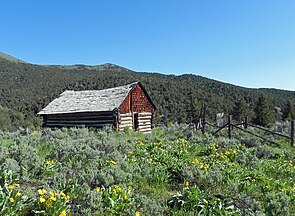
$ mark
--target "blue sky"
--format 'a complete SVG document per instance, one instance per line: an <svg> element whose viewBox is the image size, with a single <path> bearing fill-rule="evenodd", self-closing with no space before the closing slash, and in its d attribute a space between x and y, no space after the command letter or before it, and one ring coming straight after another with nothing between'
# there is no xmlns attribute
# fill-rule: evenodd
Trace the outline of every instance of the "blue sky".
<svg viewBox="0 0 295 216"><path fill-rule="evenodd" d="M108 62L117 64L134 70L141 71L161 72L167 74L176 74L191 73L246 87L268 87L295 90L295 0L289 0L249 0L208 0L204 1L192 0L52 0L48 1L32 0L11 0L0 2L0 51L4 52L29 62L40 64L100 64Z"/></svg>

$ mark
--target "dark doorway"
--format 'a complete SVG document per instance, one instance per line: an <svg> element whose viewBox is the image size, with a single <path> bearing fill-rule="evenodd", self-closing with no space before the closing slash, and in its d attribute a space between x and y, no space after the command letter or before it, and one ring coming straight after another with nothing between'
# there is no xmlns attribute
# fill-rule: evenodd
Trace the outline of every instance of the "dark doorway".
<svg viewBox="0 0 295 216"><path fill-rule="evenodd" d="M133 124L134 122L134 127L135 131L137 131L139 126L139 124L138 113L134 113L134 115L133 122L134 120Z"/></svg>

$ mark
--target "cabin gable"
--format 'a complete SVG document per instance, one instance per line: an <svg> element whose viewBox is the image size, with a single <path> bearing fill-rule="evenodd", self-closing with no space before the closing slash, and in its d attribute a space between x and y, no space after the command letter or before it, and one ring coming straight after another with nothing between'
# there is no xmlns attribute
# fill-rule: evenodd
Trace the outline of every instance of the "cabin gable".
<svg viewBox="0 0 295 216"><path fill-rule="evenodd" d="M131 98L132 103L131 108L133 112L141 113L142 112L148 112L152 113L154 112L154 108L153 105L149 99L148 96L140 84L137 84L130 93L132 100Z"/></svg>
<svg viewBox="0 0 295 216"><path fill-rule="evenodd" d="M119 107L118 112L119 113L118 130L121 131L125 128L132 128L138 131L147 132L151 132L152 120L152 116L155 110L155 107L147 93L140 83L135 84L132 89L128 95Z"/></svg>

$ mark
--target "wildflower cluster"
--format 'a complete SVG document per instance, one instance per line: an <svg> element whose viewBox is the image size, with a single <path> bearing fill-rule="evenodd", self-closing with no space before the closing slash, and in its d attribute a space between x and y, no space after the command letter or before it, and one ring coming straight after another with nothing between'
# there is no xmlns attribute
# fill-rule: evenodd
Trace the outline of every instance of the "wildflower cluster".
<svg viewBox="0 0 295 216"><path fill-rule="evenodd" d="M210 165L208 164L210 163L203 163L198 160L199 159L194 159L192 162L193 165L198 165L199 169L203 170L208 171Z"/></svg>
<svg viewBox="0 0 295 216"><path fill-rule="evenodd" d="M69 195L62 191L63 192L52 191L48 191L44 188L41 188L37 190L38 196L38 212L43 212L47 214L52 215L57 213L61 216L65 216L69 213L69 209L68 205L67 205L71 197Z"/></svg>
<svg viewBox="0 0 295 216"><path fill-rule="evenodd" d="M184 184L183 191L184 189L184 191L189 189L189 182L187 180Z"/></svg>
<svg viewBox="0 0 295 216"><path fill-rule="evenodd" d="M188 141L185 139L178 139L177 142L180 146L180 147L186 149L184 148L188 148L189 144L188 146Z"/></svg>
<svg viewBox="0 0 295 216"><path fill-rule="evenodd" d="M231 148L226 151L222 151L219 153L219 157L221 157L223 159L232 161L235 160L239 151L240 150L238 150Z"/></svg>
<svg viewBox="0 0 295 216"><path fill-rule="evenodd" d="M143 145L143 142L141 140L137 140L135 144L138 145Z"/></svg>
<svg viewBox="0 0 295 216"><path fill-rule="evenodd" d="M114 165L116 165L118 163L114 160L106 160L106 163Z"/></svg>
<svg viewBox="0 0 295 216"><path fill-rule="evenodd" d="M48 165L54 165L55 163L55 161L53 160L47 160L46 163Z"/></svg>
<svg viewBox="0 0 295 216"><path fill-rule="evenodd" d="M27 207L32 201L32 200L28 198L28 196L24 194L23 189L16 179L13 178L13 175L11 171L2 171L0 166L0 211L1 211L0 215L16 215L21 211Z"/></svg>
<svg viewBox="0 0 295 216"><path fill-rule="evenodd" d="M125 188L119 185L115 185L107 187L101 186L97 186L95 189L97 193L101 193L103 205L108 208L109 208L114 212L112 213L118 212L122 213L128 211L131 206L132 206L134 202L134 198L132 198L131 189L131 187Z"/></svg>
<svg viewBox="0 0 295 216"><path fill-rule="evenodd" d="M9 184L7 188L9 193L8 193L10 196L9 201L12 205L13 204L18 201L19 201L22 196L22 194L19 188L20 186L20 184L16 183L11 183L13 184Z"/></svg>

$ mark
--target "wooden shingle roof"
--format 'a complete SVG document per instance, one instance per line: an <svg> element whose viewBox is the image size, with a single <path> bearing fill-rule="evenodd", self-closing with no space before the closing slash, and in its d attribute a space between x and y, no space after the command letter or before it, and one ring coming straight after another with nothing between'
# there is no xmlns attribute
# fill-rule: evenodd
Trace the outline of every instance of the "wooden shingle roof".
<svg viewBox="0 0 295 216"><path fill-rule="evenodd" d="M112 111L120 106L129 93L138 82L136 82L131 84L123 86L112 88L100 90L73 91L66 91L61 94L59 98L55 99L41 111L38 113L39 115L56 114L68 113L85 112L93 112L108 111Z"/></svg>

